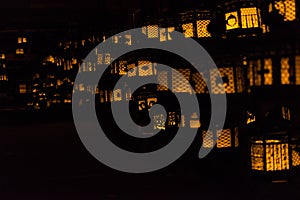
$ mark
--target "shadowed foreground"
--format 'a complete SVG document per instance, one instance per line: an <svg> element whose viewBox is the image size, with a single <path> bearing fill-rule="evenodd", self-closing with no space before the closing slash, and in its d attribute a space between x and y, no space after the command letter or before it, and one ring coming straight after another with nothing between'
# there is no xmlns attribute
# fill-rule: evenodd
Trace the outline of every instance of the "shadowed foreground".
<svg viewBox="0 0 300 200"><path fill-rule="evenodd" d="M246 171L241 169L239 161L230 163L220 162L211 158L201 161L190 158L188 153L170 166L157 172L145 174L128 174L115 171L101 164L90 155L81 143L71 120L47 122L32 122L24 117L24 121L9 122L3 123L1 127L0 154L0 189L1 199L184 199L293 199L298 199L300 195L298 191L300 183L296 181L285 183L274 183L263 181L255 181L249 177Z"/></svg>

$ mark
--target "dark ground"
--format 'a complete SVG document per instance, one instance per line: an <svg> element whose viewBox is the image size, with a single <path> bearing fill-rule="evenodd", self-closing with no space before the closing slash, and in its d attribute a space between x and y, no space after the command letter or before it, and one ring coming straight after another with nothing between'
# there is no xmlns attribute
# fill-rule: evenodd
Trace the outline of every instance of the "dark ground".
<svg viewBox="0 0 300 200"><path fill-rule="evenodd" d="M242 168L241 160L238 153L230 155L222 155L217 159L212 155L201 161L185 155L170 166L156 172L145 174L127 174L113 170L101 164L90 155L80 141L73 124L71 120L66 120L69 116L56 117L51 116L14 112L16 113L1 113L0 168L0 199L99 199L256 199L300 199L300 183L296 177L292 181L285 183L272 183L268 181L256 180L249 176L249 172Z"/></svg>

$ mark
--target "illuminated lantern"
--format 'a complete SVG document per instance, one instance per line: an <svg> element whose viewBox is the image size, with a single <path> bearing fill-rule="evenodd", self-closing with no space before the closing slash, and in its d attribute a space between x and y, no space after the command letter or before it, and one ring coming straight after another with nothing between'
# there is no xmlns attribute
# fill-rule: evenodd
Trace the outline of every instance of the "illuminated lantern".
<svg viewBox="0 0 300 200"><path fill-rule="evenodd" d="M211 148L215 147L213 145L215 142L217 150L218 149L222 149L233 148L233 149L239 147L239 131L238 127L234 127L228 128L230 127L226 126L222 129L215 128L217 129L215 130L202 130L201 133L202 133L203 145L204 148Z"/></svg>
<svg viewBox="0 0 300 200"><path fill-rule="evenodd" d="M300 165L300 137L294 134L295 130L292 125L291 121L291 114L289 109L285 107L281 107L272 112L268 112L269 114L263 120L259 121L249 122L248 127L250 132L249 141L250 149L249 147L251 160L250 159L252 174L257 175L263 175L266 177L270 178L274 181L287 181L289 177L289 172L294 169Z"/></svg>
<svg viewBox="0 0 300 200"><path fill-rule="evenodd" d="M185 13L180 13L180 18L181 22L180 26L183 33L186 37L193 37L204 38L211 37L211 33L208 31L208 27L211 21L211 15L210 11L206 10L201 11L197 10L191 10L193 11L183 12Z"/></svg>
<svg viewBox="0 0 300 200"><path fill-rule="evenodd" d="M232 34L240 36L253 36L263 32L268 32L267 27L262 23L261 16L261 11L259 7L257 2L253 0L248 0L244 1L226 1L225 6L224 4L225 10L225 16L226 30L227 34Z"/></svg>

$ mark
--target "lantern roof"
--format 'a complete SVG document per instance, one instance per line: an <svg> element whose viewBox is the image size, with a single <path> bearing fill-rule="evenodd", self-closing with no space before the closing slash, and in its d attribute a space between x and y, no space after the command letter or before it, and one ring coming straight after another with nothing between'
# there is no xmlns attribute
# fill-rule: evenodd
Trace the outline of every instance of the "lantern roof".
<svg viewBox="0 0 300 200"><path fill-rule="evenodd" d="M249 124L248 127L250 135L262 136L273 135L282 135L290 133L295 127L293 121L291 120L291 116L290 109L284 106L278 106L278 105L273 107L273 109L269 110L261 117L256 119L256 121Z"/></svg>

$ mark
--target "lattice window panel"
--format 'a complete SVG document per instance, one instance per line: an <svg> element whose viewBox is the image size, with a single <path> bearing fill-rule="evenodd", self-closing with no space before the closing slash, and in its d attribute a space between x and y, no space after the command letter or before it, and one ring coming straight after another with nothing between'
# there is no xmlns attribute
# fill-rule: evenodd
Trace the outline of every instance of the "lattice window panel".
<svg viewBox="0 0 300 200"><path fill-rule="evenodd" d="M264 84L267 85L272 85L273 81L273 72L272 63L272 59L268 58L270 59L264 59L264 71L265 69L264 76Z"/></svg>
<svg viewBox="0 0 300 200"><path fill-rule="evenodd" d="M191 93L191 85L189 84L190 76L190 69L178 69L176 74L176 70L174 69L172 69L172 88L173 92L177 92L179 93L184 92L182 93L188 92L186 93ZM180 76L180 72L181 74L183 76Z"/></svg>
<svg viewBox="0 0 300 200"><path fill-rule="evenodd" d="M121 89L115 89L113 92L113 100L116 101L122 101L122 93Z"/></svg>
<svg viewBox="0 0 300 200"><path fill-rule="evenodd" d="M160 28L160 35L159 33L160 37L160 41L162 42L167 41L167 29L165 28Z"/></svg>
<svg viewBox="0 0 300 200"><path fill-rule="evenodd" d="M166 71L158 71L157 74L157 80L159 85L157 85L157 91L164 91L168 90L168 87L165 86L168 86L168 72Z"/></svg>
<svg viewBox="0 0 300 200"><path fill-rule="evenodd" d="M210 20L198 20L197 23L197 34L198 38L208 37L212 37L211 36L210 32L208 32L207 28L210 22Z"/></svg>
<svg viewBox="0 0 300 200"><path fill-rule="evenodd" d="M181 115L181 125L180 123L181 127L185 127L185 116L183 115Z"/></svg>
<svg viewBox="0 0 300 200"><path fill-rule="evenodd" d="M165 125L166 121L164 115L162 114L157 114L153 116L154 125L154 129L157 130L157 129L160 130L165 130Z"/></svg>
<svg viewBox="0 0 300 200"><path fill-rule="evenodd" d="M289 159L288 148L288 144L269 144L271 145L266 145L266 170L269 171L288 170L289 168Z"/></svg>
<svg viewBox="0 0 300 200"><path fill-rule="evenodd" d="M228 93L235 93L234 78L233 68L218 68L220 69L215 69L211 70L211 82L212 92L215 94L224 94L225 92ZM220 72L221 77L227 77L228 79L228 83L223 83L222 85L218 72Z"/></svg>
<svg viewBox="0 0 300 200"><path fill-rule="evenodd" d="M127 65L128 70L127 75L128 73L128 77L132 77L137 75L137 68L136 68L134 63L132 64Z"/></svg>
<svg viewBox="0 0 300 200"><path fill-rule="evenodd" d="M295 71L296 77L296 85L300 85L300 57L298 54L295 58L295 67L296 73Z"/></svg>
<svg viewBox="0 0 300 200"><path fill-rule="evenodd" d="M242 68L243 67L237 67L236 70L236 77L237 85L236 83L237 88L237 92L240 93L244 92L245 90L245 83L244 72Z"/></svg>
<svg viewBox="0 0 300 200"><path fill-rule="evenodd" d="M207 86L204 78L203 73L195 72L197 73L193 73L192 78L192 79L195 83L194 90L196 94L201 94L208 93Z"/></svg>
<svg viewBox="0 0 300 200"><path fill-rule="evenodd" d="M100 102L102 103L107 102L111 102L112 100L112 96L113 98L112 93L112 91L104 90L100 90Z"/></svg>
<svg viewBox="0 0 300 200"><path fill-rule="evenodd" d="M229 129L225 129L223 130L217 131L217 138L218 136L217 143L217 148L227 148L231 147L231 130Z"/></svg>
<svg viewBox="0 0 300 200"><path fill-rule="evenodd" d="M153 75L153 70L152 63L149 61L139 61L138 64L139 76L148 76Z"/></svg>
<svg viewBox="0 0 300 200"><path fill-rule="evenodd" d="M290 84L290 71L289 73L290 67L289 62L289 58L282 58L281 61L281 83L282 85L286 85Z"/></svg>
<svg viewBox="0 0 300 200"><path fill-rule="evenodd" d="M186 38L187 37L194 37L194 30L193 23L187 23L182 25L183 32Z"/></svg>
<svg viewBox="0 0 300 200"><path fill-rule="evenodd" d="M127 61L119 61L119 75L125 75L127 72Z"/></svg>
<svg viewBox="0 0 300 200"><path fill-rule="evenodd" d="M171 40L172 40L171 33L175 31L175 27L168 27L167 31L168 29L168 38L166 39Z"/></svg>
<svg viewBox="0 0 300 200"><path fill-rule="evenodd" d="M227 22L226 25L226 30L229 30L239 28L239 24L238 15L237 11L234 12L226 13L225 16ZM229 19L230 16L232 16L236 19Z"/></svg>
<svg viewBox="0 0 300 200"><path fill-rule="evenodd" d="M213 132L211 131L202 131L203 145L204 148L213 148Z"/></svg>
<svg viewBox="0 0 300 200"><path fill-rule="evenodd" d="M157 98L153 98L155 97L151 98L147 98L147 104L149 110L157 101Z"/></svg>
<svg viewBox="0 0 300 200"><path fill-rule="evenodd" d="M140 111L147 109L146 108L146 101L145 100L142 100L138 101L138 107Z"/></svg>
<svg viewBox="0 0 300 200"><path fill-rule="evenodd" d="M177 124L178 122L179 116L175 113L177 112L169 112L168 115L168 126L175 126L179 124Z"/></svg>
<svg viewBox="0 0 300 200"><path fill-rule="evenodd" d="M148 38L158 38L158 32L159 30L158 25L149 25L147 26L148 34L147 32Z"/></svg>
<svg viewBox="0 0 300 200"><path fill-rule="evenodd" d="M249 67L251 71L252 69L252 74L251 74L252 76L250 80L250 86L256 85L254 86L260 86L262 84L261 69L262 71L261 61L259 60L252 60L250 61L249 62ZM248 76L250 76L249 72L248 71Z"/></svg>
<svg viewBox="0 0 300 200"><path fill-rule="evenodd" d="M110 64L111 62L111 55L108 53L106 53L105 56L105 64Z"/></svg>
<svg viewBox="0 0 300 200"><path fill-rule="evenodd" d="M190 128L200 128L201 126L200 120L199 117L195 111L191 116L190 119Z"/></svg>
<svg viewBox="0 0 300 200"><path fill-rule="evenodd" d="M148 27L144 26L142 28L142 33L145 35L147 35L147 28Z"/></svg>
<svg viewBox="0 0 300 200"><path fill-rule="evenodd" d="M251 60L249 63L249 66L247 72L247 77L249 81L249 85L252 86L254 85L254 81L253 76L254 78L253 68L253 64Z"/></svg>
<svg viewBox="0 0 300 200"><path fill-rule="evenodd" d="M132 36L129 34L125 34L127 35L124 35L125 40L125 44L131 46L132 44Z"/></svg>
<svg viewBox="0 0 300 200"><path fill-rule="evenodd" d="M253 7L251 8L241 8L240 10L241 12L242 28L250 28L259 27L259 22L257 8Z"/></svg>
<svg viewBox="0 0 300 200"><path fill-rule="evenodd" d="M284 2L280 1L278 1L275 3L275 7L279 12L279 14L283 15L285 21L292 21L296 19L296 4L295 0L285 0Z"/></svg>
<svg viewBox="0 0 300 200"><path fill-rule="evenodd" d="M251 161L252 169L255 170L264 170L264 150L263 145L260 144L256 145L258 144L252 144L251 147Z"/></svg>
<svg viewBox="0 0 300 200"><path fill-rule="evenodd" d="M239 147L239 133L238 128L235 128L234 131L234 139L235 147Z"/></svg>
<svg viewBox="0 0 300 200"><path fill-rule="evenodd" d="M98 65L102 65L103 63L103 54L99 54L101 53L97 54L97 63Z"/></svg>
<svg viewBox="0 0 300 200"><path fill-rule="evenodd" d="M292 164L293 166L297 166L300 165L300 153L298 151L294 150L292 150Z"/></svg>

